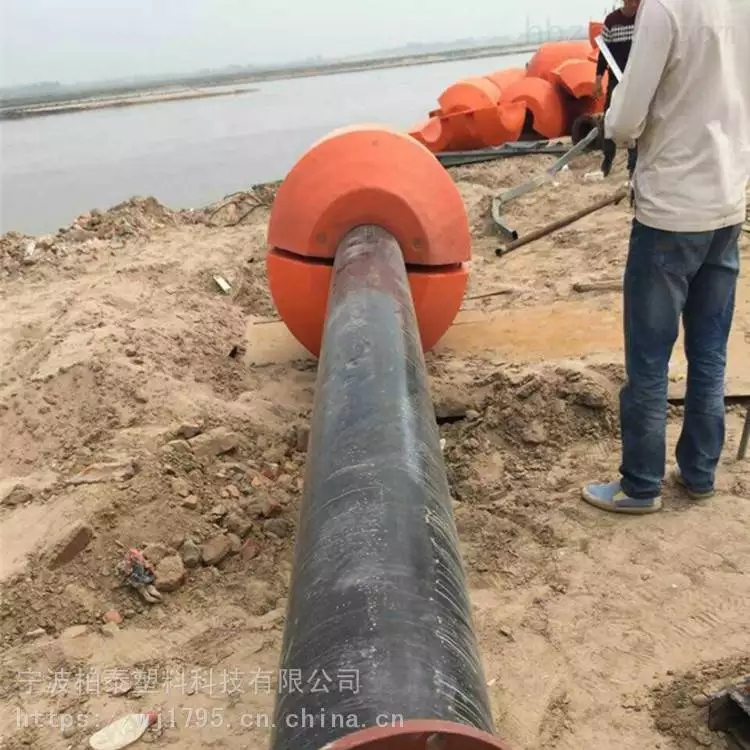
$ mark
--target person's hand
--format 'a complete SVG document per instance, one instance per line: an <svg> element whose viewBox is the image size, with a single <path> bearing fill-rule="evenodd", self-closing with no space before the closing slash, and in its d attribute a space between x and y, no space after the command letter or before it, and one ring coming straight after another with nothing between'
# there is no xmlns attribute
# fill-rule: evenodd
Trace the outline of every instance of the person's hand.
<svg viewBox="0 0 750 750"><path fill-rule="evenodd" d="M597 76L595 80L593 92L593 98L597 99L601 97L602 93L602 77Z"/></svg>

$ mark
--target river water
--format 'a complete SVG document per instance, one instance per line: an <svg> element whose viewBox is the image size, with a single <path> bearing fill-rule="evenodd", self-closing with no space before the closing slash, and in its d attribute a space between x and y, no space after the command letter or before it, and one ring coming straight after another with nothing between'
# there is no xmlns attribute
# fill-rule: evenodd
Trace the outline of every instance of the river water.
<svg viewBox="0 0 750 750"><path fill-rule="evenodd" d="M33 234L52 232L92 208L107 208L134 195L153 195L172 208L198 207L256 183L280 179L311 144L334 128L363 122L381 123L405 129L427 116L443 89L457 80L509 67L523 67L531 55L526 54L252 84L247 94L81 112L0 123L0 232L15 230Z"/></svg>

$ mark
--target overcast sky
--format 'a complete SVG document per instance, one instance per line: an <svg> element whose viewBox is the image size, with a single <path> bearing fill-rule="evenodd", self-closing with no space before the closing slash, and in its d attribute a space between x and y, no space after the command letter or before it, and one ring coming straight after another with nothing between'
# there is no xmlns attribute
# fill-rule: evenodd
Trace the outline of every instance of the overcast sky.
<svg viewBox="0 0 750 750"><path fill-rule="evenodd" d="M429 42L523 32L527 23L570 27L598 17L613 3L602 0L472 0L466 3L455 0L0 0L0 46L1 52L0 85L53 81L71 83L147 74L186 73L209 67L286 62L320 54L324 56L350 55L415 41Z"/></svg>

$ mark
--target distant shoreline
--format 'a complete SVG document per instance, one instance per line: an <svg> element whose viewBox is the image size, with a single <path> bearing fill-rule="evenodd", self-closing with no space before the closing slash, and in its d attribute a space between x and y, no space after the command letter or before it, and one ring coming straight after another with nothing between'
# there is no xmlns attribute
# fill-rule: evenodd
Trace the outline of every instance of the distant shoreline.
<svg viewBox="0 0 750 750"><path fill-rule="evenodd" d="M16 120L101 109L140 106L149 104L245 94L257 91L251 88L240 88L226 91L179 91L171 93L162 93L146 91L117 97L98 99L72 100L50 104L29 105L4 112L0 115L0 119L9 120Z"/></svg>
<svg viewBox="0 0 750 750"><path fill-rule="evenodd" d="M97 109L141 105L151 103L242 94L253 90L247 88L222 91L207 91L207 89L230 85L240 86L254 83L395 68L427 65L462 60L506 56L535 52L540 44L501 45L395 57L388 57L320 65L262 71L251 73L218 75L213 78L187 79L175 80L158 87L153 86L127 91L112 89L59 99L49 98L12 105L0 109L0 120L16 120ZM173 91L177 87L181 87L181 91Z"/></svg>

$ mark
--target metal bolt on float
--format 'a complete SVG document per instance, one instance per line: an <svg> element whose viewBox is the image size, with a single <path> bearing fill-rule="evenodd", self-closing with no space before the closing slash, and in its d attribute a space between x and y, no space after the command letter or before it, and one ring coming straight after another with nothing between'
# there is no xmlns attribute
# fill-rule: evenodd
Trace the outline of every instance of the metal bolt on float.
<svg viewBox="0 0 750 750"><path fill-rule="evenodd" d="M505 745L496 738L475 635L437 427L428 390L423 351L434 346L455 319L467 284L471 236L463 203L450 177L425 147L405 135L373 126L334 132L302 157L279 189L270 220L267 267L272 297L289 330L319 359L308 459L280 666L282 675L297 675L295 687L278 687L271 750L505 750Z"/></svg>

